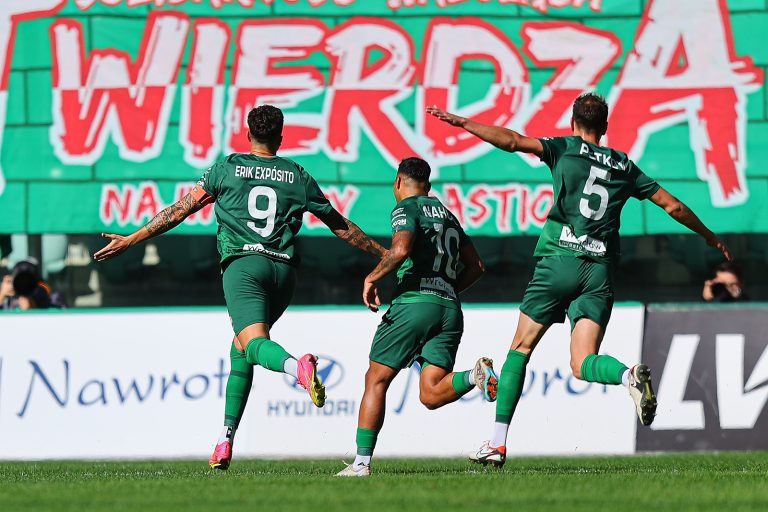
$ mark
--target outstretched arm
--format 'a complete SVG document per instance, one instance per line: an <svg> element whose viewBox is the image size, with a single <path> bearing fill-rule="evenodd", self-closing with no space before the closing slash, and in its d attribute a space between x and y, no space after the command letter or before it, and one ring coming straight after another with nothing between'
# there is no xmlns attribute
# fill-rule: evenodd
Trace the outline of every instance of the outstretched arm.
<svg viewBox="0 0 768 512"><path fill-rule="evenodd" d="M662 208L676 221L703 237L708 245L722 252L726 259L730 261L734 259L730 250L722 240L705 226L697 216L683 203L668 192L664 188L660 188L649 198L653 203Z"/></svg>
<svg viewBox="0 0 768 512"><path fill-rule="evenodd" d="M124 236L113 234L102 233L103 237L111 240L109 244L94 254L94 258L98 261L104 261L117 256L130 247L166 232L178 225L191 214L196 212L213 200L196 186L191 193L187 194L178 201L160 212L144 226L130 235Z"/></svg>
<svg viewBox="0 0 768 512"><path fill-rule="evenodd" d="M464 267L457 277L456 282L456 290L459 294L473 285L485 273L486 267L475 247L472 243L468 243L460 248L459 259L463 263Z"/></svg>
<svg viewBox="0 0 768 512"><path fill-rule="evenodd" d="M327 225L330 230L338 237L346 242L350 245L378 257L382 256L386 253L386 249L377 242L367 235L353 222L343 216L336 210L333 209L328 214L319 216L320 220Z"/></svg>
<svg viewBox="0 0 768 512"><path fill-rule="evenodd" d="M393 234L391 247L383 256L379 263L374 269L366 278L364 282L363 299L364 304L370 309L375 312L381 304L380 298L378 294L377 282L384 277L397 269L410 254L412 249L415 237L413 232L402 230Z"/></svg>
<svg viewBox="0 0 768 512"><path fill-rule="evenodd" d="M482 124L460 116L446 112L434 106L426 108L427 113L453 126L459 127L500 149L510 152L522 152L531 153L541 157L543 153L543 147L539 139L525 136L513 130L502 127Z"/></svg>

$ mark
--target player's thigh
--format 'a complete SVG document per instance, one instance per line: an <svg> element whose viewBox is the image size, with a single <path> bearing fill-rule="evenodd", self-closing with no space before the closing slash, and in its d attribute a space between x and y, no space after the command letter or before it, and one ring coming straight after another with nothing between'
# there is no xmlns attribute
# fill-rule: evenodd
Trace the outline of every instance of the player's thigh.
<svg viewBox="0 0 768 512"><path fill-rule="evenodd" d="M236 335L252 324L269 324L269 306L270 284L273 280L274 275L272 262L267 258L261 256L253 255L238 258L231 262L224 271L222 278L225 299L232 326Z"/></svg>
<svg viewBox="0 0 768 512"><path fill-rule="evenodd" d="M568 312L572 331L580 320L585 318L593 321L603 329L607 327L611 314L614 301L613 280L613 268L610 264L579 258L580 266L578 273L580 284L580 290L578 296L573 299L569 305Z"/></svg>
<svg viewBox="0 0 768 512"><path fill-rule="evenodd" d="M282 315L290 304L296 287L296 268L286 263L273 262L275 271L274 276L275 281L270 291L269 304L269 323L271 327Z"/></svg>
<svg viewBox="0 0 768 512"><path fill-rule="evenodd" d="M440 368L447 373L451 372L455 364L456 355L464 330L463 314L460 308L445 307L437 304L430 304L429 308L434 308L434 316L440 315L441 321L438 329L433 329L425 340L418 356L422 360Z"/></svg>
<svg viewBox="0 0 768 512"><path fill-rule="evenodd" d="M391 306L383 316L375 334L372 343L369 360L394 368L400 369L409 367L419 353L424 340L435 327L440 325L442 318L434 309L425 307L425 303L396 303Z"/></svg>
<svg viewBox="0 0 768 512"><path fill-rule="evenodd" d="M537 262L533 276L526 289L520 311L537 323L543 325L548 325L564 322L567 307L577 288L578 282L576 278L577 266L574 257L551 256L542 258Z"/></svg>

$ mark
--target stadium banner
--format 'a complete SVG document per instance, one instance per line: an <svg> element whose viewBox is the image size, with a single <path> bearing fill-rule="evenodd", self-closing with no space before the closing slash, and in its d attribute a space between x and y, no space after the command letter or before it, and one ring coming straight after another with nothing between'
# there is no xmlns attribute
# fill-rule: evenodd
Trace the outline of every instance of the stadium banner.
<svg viewBox="0 0 768 512"><path fill-rule="evenodd" d="M0 360L0 459L190 457L207 460L223 424L224 395L229 366L228 352L232 334L226 312L216 307L202 310L12 314L3 317ZM235 457L297 457L354 455L356 425L371 339L381 316L360 308L289 310L273 330L272 336L297 356L309 351L320 355L319 372L327 384L328 399L323 409L316 409L292 378L257 367L250 399L235 442ZM581 382L570 376L568 325L556 325L547 333L529 364L524 394L510 432L509 448L513 454L624 454L634 452L636 420L634 406L625 389ZM474 390L458 402L430 412L419 401L417 368L401 371L388 395L386 424L375 453L380 456L458 456L477 448L490 435L496 410ZM492 357L500 371L518 318L516 307L465 308L466 333L458 354L457 369L470 369L481 354ZM643 306L616 307L604 344L604 351L626 361L639 360L643 317Z"/></svg>
<svg viewBox="0 0 768 512"><path fill-rule="evenodd" d="M768 304L731 306L674 306L652 305L648 307L643 345L643 361L652 367L657 384L658 404L657 416L651 428L638 430L637 451L763 450L768 449L768 439L765 434L768 424L768 342L764 328L768 322Z"/></svg>
<svg viewBox="0 0 768 512"><path fill-rule="evenodd" d="M1 3L0 14L0 233L131 231L188 190L205 169L225 153L248 150L244 116L253 105L270 102L286 110L283 155L295 158L319 180L333 204L372 234L386 235L389 227L379 214L392 208L391 185L394 165L405 156L421 155L434 165L435 190L473 234L496 235L538 234L553 197L549 173L538 159L505 153L425 114L424 106L436 105L482 121L511 127L532 136L569 135L569 108L577 94L594 89L606 95L611 106L607 144L629 153L645 171L694 208L711 228L731 232L768 232L768 116L764 83L768 52L760 34L768 22L768 7L763 0L158 0L27 0ZM684 230L654 206L632 202L623 222L627 234L671 233ZM179 233L215 233L210 207L177 229ZM309 219L309 234L329 235Z"/></svg>

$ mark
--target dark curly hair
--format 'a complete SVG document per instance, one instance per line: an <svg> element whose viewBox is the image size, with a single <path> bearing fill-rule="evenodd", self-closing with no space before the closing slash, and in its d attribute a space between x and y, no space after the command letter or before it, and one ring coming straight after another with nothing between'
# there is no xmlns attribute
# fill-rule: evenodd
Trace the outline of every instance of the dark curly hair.
<svg viewBox="0 0 768 512"><path fill-rule="evenodd" d="M271 105L261 105L252 109L248 114L247 121L251 137L256 141L262 143L272 143L279 139L282 133L283 128L284 118L282 111L278 108Z"/></svg>
<svg viewBox="0 0 768 512"><path fill-rule="evenodd" d="M607 129L608 107L605 99L596 93L588 92L581 95L574 101L572 114L575 123L585 131L599 135L604 135Z"/></svg>
<svg viewBox="0 0 768 512"><path fill-rule="evenodd" d="M406 176L420 183L429 183L429 179L431 171L429 164L423 159L416 157L409 157L401 161L398 167L398 173Z"/></svg>

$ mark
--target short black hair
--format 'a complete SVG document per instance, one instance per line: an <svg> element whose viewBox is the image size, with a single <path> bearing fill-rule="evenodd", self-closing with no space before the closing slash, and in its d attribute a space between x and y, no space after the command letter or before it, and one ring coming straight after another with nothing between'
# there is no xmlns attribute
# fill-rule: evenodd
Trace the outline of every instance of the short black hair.
<svg viewBox="0 0 768 512"><path fill-rule="evenodd" d="M590 92L581 94L574 102L572 113L573 119L576 124L587 132L602 135L607 131L608 107L606 100L601 95Z"/></svg>
<svg viewBox="0 0 768 512"><path fill-rule="evenodd" d="M742 277L740 270L738 266L731 262L726 261L717 265L714 269L715 276L717 272L726 272L731 273L736 276L740 282Z"/></svg>
<svg viewBox="0 0 768 512"><path fill-rule="evenodd" d="M421 183L429 183L429 179L431 171L429 164L423 159L416 157L410 157L402 160L398 167L398 174L402 174L415 181Z"/></svg>
<svg viewBox="0 0 768 512"><path fill-rule="evenodd" d="M253 139L262 143L269 143L277 141L282 133L284 121L284 117L282 111L278 108L271 105L261 105L250 110L248 114L247 121L250 133Z"/></svg>

